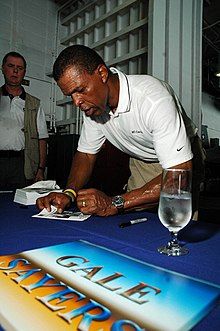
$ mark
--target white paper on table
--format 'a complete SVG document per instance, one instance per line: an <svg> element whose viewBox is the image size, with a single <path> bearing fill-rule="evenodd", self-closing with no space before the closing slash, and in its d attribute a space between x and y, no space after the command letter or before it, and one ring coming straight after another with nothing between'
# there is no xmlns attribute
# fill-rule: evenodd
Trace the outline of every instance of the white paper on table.
<svg viewBox="0 0 220 331"><path fill-rule="evenodd" d="M57 214L57 209L55 206L51 205L51 210L49 213L45 207L41 212L37 213L39 214L32 215L32 217L50 219L64 221L62 220L69 221L84 221L88 219L91 215L86 215L80 212L68 211L64 211L62 214L58 213Z"/></svg>
<svg viewBox="0 0 220 331"><path fill-rule="evenodd" d="M54 190L59 189L61 188L57 185L55 180L46 180L44 181L40 181L36 182L33 184L29 186L25 187L25 189L29 188L38 189L49 189Z"/></svg>

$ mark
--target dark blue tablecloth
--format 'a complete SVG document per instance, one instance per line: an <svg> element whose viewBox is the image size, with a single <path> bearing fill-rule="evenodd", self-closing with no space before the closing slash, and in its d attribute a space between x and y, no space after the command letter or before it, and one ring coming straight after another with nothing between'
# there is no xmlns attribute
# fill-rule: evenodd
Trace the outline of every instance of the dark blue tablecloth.
<svg viewBox="0 0 220 331"><path fill-rule="evenodd" d="M23 207L13 202L13 194L4 194L0 193L0 231L1 235L0 248L0 255L5 255L19 252L31 249L82 239L107 247L124 254L155 265L187 275L220 285L220 226L212 223L192 222L181 231L179 238L186 244L190 251L189 255L178 257L169 257L162 255L157 252L157 248L168 241L169 237L168 231L160 222L156 214L144 212L139 212L109 217L91 217L87 220L83 222L57 221L53 220L33 218L31 216L39 211L33 206ZM220 306L218 305L212 312L197 325L193 330L200 331L209 330L211 331L220 330ZM120 228L119 224L135 218L141 217L147 217L149 221L124 228Z"/></svg>

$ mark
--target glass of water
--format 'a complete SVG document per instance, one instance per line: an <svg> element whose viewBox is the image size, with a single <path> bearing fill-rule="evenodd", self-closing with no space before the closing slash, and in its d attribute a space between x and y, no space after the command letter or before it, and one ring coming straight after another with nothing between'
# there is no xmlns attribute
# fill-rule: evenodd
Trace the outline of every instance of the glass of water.
<svg viewBox="0 0 220 331"><path fill-rule="evenodd" d="M191 170L181 169L164 169L163 171L158 215L161 222L165 227L167 227L171 234L171 240L164 246L158 248L158 252L171 256L178 256L187 254L189 252L187 248L180 245L177 238L178 232L189 223L190 219L191 219L192 209L191 188L192 174Z"/></svg>

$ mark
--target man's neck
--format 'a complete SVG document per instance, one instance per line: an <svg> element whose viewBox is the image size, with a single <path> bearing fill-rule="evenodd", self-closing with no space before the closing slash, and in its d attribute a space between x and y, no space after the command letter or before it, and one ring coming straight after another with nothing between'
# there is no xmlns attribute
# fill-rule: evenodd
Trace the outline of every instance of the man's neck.
<svg viewBox="0 0 220 331"><path fill-rule="evenodd" d="M116 111L118 105L119 97L119 80L118 75L115 74L110 76L108 84L109 84L109 92L110 90L108 104L110 108L113 113Z"/></svg>
<svg viewBox="0 0 220 331"><path fill-rule="evenodd" d="M21 85L17 86L13 86L11 85L5 84L6 89L8 93L14 96L20 96L22 92L22 88Z"/></svg>

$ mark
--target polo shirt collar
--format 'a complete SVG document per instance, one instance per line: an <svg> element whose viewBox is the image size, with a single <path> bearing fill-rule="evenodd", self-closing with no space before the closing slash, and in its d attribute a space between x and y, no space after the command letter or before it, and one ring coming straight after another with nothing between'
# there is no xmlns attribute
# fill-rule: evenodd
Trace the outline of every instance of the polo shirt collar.
<svg viewBox="0 0 220 331"><path fill-rule="evenodd" d="M114 114L116 116L118 116L119 113L124 113L129 111L130 110L131 98L129 85L127 76L123 73L117 69L113 67L110 68L110 69L112 73L114 73L118 74L119 82L119 100L117 108Z"/></svg>
<svg viewBox="0 0 220 331"><path fill-rule="evenodd" d="M5 83L1 88L2 92L2 95L5 96L9 96L11 100L12 98L13 100L13 96L10 94L8 92L6 88L6 87ZM26 97L26 93L23 87L20 88L22 88L22 92L19 96L19 98L23 99L24 101Z"/></svg>

